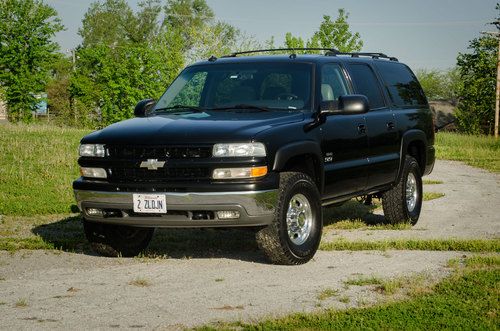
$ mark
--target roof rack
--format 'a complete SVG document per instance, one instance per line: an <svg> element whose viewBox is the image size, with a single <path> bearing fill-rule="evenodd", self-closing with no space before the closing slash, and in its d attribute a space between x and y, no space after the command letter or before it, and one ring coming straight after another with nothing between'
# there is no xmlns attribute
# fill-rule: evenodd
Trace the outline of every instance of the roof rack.
<svg viewBox="0 0 500 331"><path fill-rule="evenodd" d="M358 57L362 56L371 57L374 59L384 58L389 60L392 61L398 62L398 59L395 57L390 57L383 53L373 52L340 52L336 53L332 53L324 54L328 56L344 55L348 55L352 57Z"/></svg>
<svg viewBox="0 0 500 331"><path fill-rule="evenodd" d="M353 57L358 57L362 56L369 57L376 59L382 58L397 62L399 60L395 57L390 57L383 53L373 52L341 52L336 49L332 48L276 48L274 49L263 49L235 52L228 55L222 56L223 58L234 57L240 55L258 53L268 52L285 51L326 51L324 55L326 56L330 56L345 55ZM296 54L292 53L291 56Z"/></svg>
<svg viewBox="0 0 500 331"><path fill-rule="evenodd" d="M341 53L339 51L333 48L277 48L273 49L264 49L245 51L231 53L231 54L223 56L221 57L235 57L239 55L267 52L282 51L302 51L313 50L317 50L328 51L324 54L326 55L335 54Z"/></svg>

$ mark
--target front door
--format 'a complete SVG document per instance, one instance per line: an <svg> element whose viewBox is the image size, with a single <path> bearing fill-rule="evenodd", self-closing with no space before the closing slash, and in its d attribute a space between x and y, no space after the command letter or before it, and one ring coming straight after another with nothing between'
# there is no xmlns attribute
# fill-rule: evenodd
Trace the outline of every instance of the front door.
<svg viewBox="0 0 500 331"><path fill-rule="evenodd" d="M367 155L368 151L367 126L364 113L354 115L334 115L326 117L324 124L320 126L322 141L321 146L324 160L325 178L325 198L336 198L365 190L367 179L367 173L366 169L368 164ZM351 89L348 84L343 70L337 63L324 64L321 70L321 101L337 101L339 96L351 94Z"/></svg>

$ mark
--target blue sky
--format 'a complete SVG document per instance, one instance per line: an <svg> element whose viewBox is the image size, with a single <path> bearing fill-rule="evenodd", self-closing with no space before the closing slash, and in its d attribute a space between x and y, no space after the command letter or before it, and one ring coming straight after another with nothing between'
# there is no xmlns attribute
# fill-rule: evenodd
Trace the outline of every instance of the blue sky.
<svg viewBox="0 0 500 331"><path fill-rule="evenodd" d="M445 69L455 65L458 52L465 52L469 41L479 35L481 31L493 29L486 24L496 17L495 5L497 0L271 0L207 0L218 18L235 26L260 41L268 40L274 34L276 45L281 44L286 31L308 39L320 25L323 15L336 16L338 8L345 8L350 14L349 22L353 31L360 33L364 43L363 51L381 52L397 57L414 69L423 68ZM63 51L79 44L80 38L77 34L83 16L92 0L45 0L57 10L67 29L56 36L56 41L60 44ZM128 0L132 8L136 8L138 1Z"/></svg>

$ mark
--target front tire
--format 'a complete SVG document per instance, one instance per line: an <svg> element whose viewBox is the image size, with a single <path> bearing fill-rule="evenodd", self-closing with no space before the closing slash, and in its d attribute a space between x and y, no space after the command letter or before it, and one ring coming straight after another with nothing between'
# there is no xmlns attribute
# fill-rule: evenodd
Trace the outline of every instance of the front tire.
<svg viewBox="0 0 500 331"><path fill-rule="evenodd" d="M95 223L84 220L83 223L85 234L93 250L97 253L104 256L113 257L123 256L124 257L132 257L137 255L147 247L154 233L154 228L143 228L127 226Z"/></svg>
<svg viewBox="0 0 500 331"><path fill-rule="evenodd" d="M412 156L406 156L405 159L401 176L396 186L382 194L382 202L384 214L387 221L392 224L405 223L416 224L419 218L422 204L422 182L420 168L417 161Z"/></svg>
<svg viewBox="0 0 500 331"><path fill-rule="evenodd" d="M279 196L273 223L258 231L256 235L257 244L272 263L287 265L296 265L306 263L313 257L317 250L321 239L322 227L322 214L320 194L314 182L308 175L297 172L286 172L280 174Z"/></svg>

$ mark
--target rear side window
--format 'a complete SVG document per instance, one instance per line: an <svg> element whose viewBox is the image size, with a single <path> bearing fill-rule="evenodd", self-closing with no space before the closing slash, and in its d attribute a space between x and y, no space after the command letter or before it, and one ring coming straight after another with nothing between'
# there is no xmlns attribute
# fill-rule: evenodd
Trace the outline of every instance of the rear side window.
<svg viewBox="0 0 500 331"><path fill-rule="evenodd" d="M364 95L368 98L371 109L375 109L385 107L384 99L377 79L372 69L368 65L362 64L350 64L349 67L349 71L350 73L358 94Z"/></svg>
<svg viewBox="0 0 500 331"><path fill-rule="evenodd" d="M389 94L394 105L398 107L404 107L420 105L426 105L427 103L424 93L414 74L410 71L408 67L400 63L388 62L380 62L376 64L380 74L387 85Z"/></svg>

